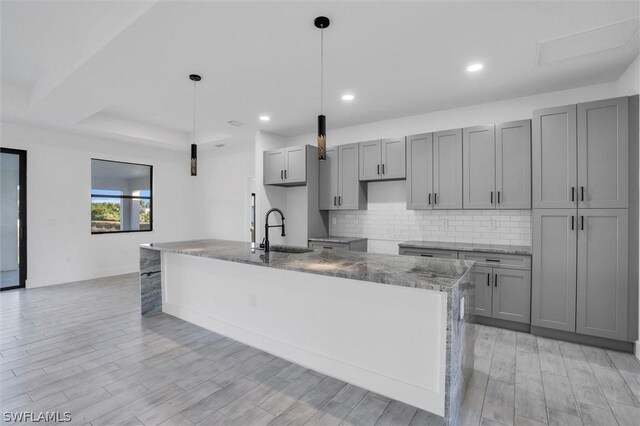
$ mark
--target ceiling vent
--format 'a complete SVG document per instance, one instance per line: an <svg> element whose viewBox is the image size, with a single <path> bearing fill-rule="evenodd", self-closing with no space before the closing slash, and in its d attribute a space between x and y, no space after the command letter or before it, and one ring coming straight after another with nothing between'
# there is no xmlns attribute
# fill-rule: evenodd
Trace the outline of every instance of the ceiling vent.
<svg viewBox="0 0 640 426"><path fill-rule="evenodd" d="M243 127L247 124L238 121L232 120L228 121L227 120L227 125L228 124L235 127Z"/></svg>
<svg viewBox="0 0 640 426"><path fill-rule="evenodd" d="M640 22L639 17L628 20L550 40L538 42L538 65L543 65L623 47L629 43L638 30Z"/></svg>

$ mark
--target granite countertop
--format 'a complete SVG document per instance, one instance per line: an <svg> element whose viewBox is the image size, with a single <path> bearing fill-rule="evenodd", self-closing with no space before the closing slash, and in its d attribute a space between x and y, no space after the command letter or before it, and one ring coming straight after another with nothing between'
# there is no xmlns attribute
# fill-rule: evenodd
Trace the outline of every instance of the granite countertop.
<svg viewBox="0 0 640 426"><path fill-rule="evenodd" d="M532 246L526 246L490 244L453 242L431 241L408 241L399 244L399 247L406 248L421 248L460 251L479 252L520 255L532 255Z"/></svg>
<svg viewBox="0 0 640 426"><path fill-rule="evenodd" d="M306 251L301 253L288 253L273 251L268 253L255 249L253 253L249 243L219 240L194 240L177 242L142 244L142 248L209 258L267 267L338 277L384 284L446 292L454 289L464 275L468 273L475 263L471 261L427 258L358 252L297 248ZM272 249L279 247L272 244Z"/></svg>
<svg viewBox="0 0 640 426"><path fill-rule="evenodd" d="M349 243L366 240L366 238L358 237L352 237L330 236L326 236L324 237L308 237L308 241L322 242L331 243Z"/></svg>

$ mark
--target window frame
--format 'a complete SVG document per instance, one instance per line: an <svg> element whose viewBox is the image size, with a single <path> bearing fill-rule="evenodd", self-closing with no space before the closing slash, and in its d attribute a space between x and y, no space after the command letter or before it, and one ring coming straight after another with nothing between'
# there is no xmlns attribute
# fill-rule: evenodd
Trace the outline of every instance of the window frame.
<svg viewBox="0 0 640 426"><path fill-rule="evenodd" d="M93 227L91 227L91 235L120 234L147 232L153 232L153 222L154 198L153 193L153 165L138 163L97 158L92 157L90 162L97 161L101 161L115 163L127 164L131 165L149 167L150 171L149 197L145 197L126 195L115 196L111 195L94 195L91 187L90 189L90 208L93 198L112 198L129 199L148 200L150 204L149 225L149 229L129 230L107 231L93 231ZM90 178L93 178L92 173Z"/></svg>

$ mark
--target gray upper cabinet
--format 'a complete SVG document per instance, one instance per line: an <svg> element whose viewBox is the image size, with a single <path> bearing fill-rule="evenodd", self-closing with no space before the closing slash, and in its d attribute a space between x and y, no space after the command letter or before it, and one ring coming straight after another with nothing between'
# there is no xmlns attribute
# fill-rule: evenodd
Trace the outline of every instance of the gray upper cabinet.
<svg viewBox="0 0 640 426"><path fill-rule="evenodd" d="M360 209L366 209L366 186L359 181L359 144L349 144L338 146L338 178L337 182L338 190L338 208L355 210Z"/></svg>
<svg viewBox="0 0 640 426"><path fill-rule="evenodd" d="M578 197L579 207L596 208L628 208L628 97L619 98L579 104L577 112L578 124Z"/></svg>
<svg viewBox="0 0 640 426"><path fill-rule="evenodd" d="M544 209L534 210L533 219L533 238L531 324L536 326L575 332L576 306L576 276L577 260L576 255L577 245L576 241L577 229L577 209Z"/></svg>
<svg viewBox="0 0 640 426"><path fill-rule="evenodd" d="M306 160L307 146L296 146L267 151L263 152L263 185L269 185L292 186L306 184Z"/></svg>
<svg viewBox="0 0 640 426"><path fill-rule="evenodd" d="M433 133L433 190L432 205L434 209L462 209L462 181L463 177L462 162L462 129L456 129L454 130L442 131Z"/></svg>
<svg viewBox="0 0 640 426"><path fill-rule="evenodd" d="M381 141L382 157L382 179L406 179L406 150L405 137L396 139L384 139Z"/></svg>
<svg viewBox="0 0 640 426"><path fill-rule="evenodd" d="M284 154L284 150L278 149L279 150L265 151L263 155L264 160L263 164L264 172L263 182L265 185L282 184L284 180L284 171L285 165Z"/></svg>
<svg viewBox="0 0 640 426"><path fill-rule="evenodd" d="M381 168L382 158L381 141L379 140L363 142L359 143L359 179L363 181L376 180L381 179Z"/></svg>
<svg viewBox="0 0 640 426"><path fill-rule="evenodd" d="M289 184L302 183L306 183L306 146L289 147L284 149L285 159L285 163L284 174L285 182Z"/></svg>
<svg viewBox="0 0 640 426"><path fill-rule="evenodd" d="M492 314L493 270L491 267L477 266L475 269L475 287L473 311L474 314L491 318Z"/></svg>
<svg viewBox="0 0 640 426"><path fill-rule="evenodd" d="M406 184L407 192L407 209L432 209L433 169L433 138L431 132L426 134L407 136L407 179Z"/></svg>
<svg viewBox="0 0 640 426"><path fill-rule="evenodd" d="M577 300L577 316L576 332L601 337L622 340L627 338L628 260L628 214L626 209L579 209L578 213Z"/></svg>
<svg viewBox="0 0 640 426"><path fill-rule="evenodd" d="M575 207L577 202L577 148L576 125L576 105L572 105L533 111L532 146L533 208L568 208Z"/></svg>
<svg viewBox="0 0 640 426"><path fill-rule="evenodd" d="M530 323L531 272L526 270L522 270L502 268L493 268L493 284L494 288L492 306L492 316L495 318L512 321L526 323Z"/></svg>
<svg viewBox="0 0 640 426"><path fill-rule="evenodd" d="M531 209L531 120L521 120L496 125L496 146L495 150L496 180L496 200L498 209Z"/></svg>
<svg viewBox="0 0 640 426"><path fill-rule="evenodd" d="M465 128L463 132L463 165L464 169L463 205L465 209L494 209L497 202L496 185L495 125L485 125Z"/></svg>
<svg viewBox="0 0 640 426"><path fill-rule="evenodd" d="M327 147L326 152L326 159L319 162L319 210L332 210L337 209L338 179L338 148L334 146L335 147Z"/></svg>
<svg viewBox="0 0 640 426"><path fill-rule="evenodd" d="M362 142L359 145L359 162L360 166L359 175L359 179L363 181L381 180L406 179L406 150L405 137L396 139L386 139L374 141Z"/></svg>
<svg viewBox="0 0 640 426"><path fill-rule="evenodd" d="M359 144L346 144L327 148L327 158L319 163L319 210L354 210L366 208L366 186L360 182L358 173L359 165Z"/></svg>

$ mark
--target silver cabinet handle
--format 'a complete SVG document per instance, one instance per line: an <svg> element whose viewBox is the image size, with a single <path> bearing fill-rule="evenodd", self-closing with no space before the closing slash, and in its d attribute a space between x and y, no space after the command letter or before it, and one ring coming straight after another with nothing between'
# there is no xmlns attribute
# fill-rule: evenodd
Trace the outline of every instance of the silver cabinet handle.
<svg viewBox="0 0 640 426"><path fill-rule="evenodd" d="M287 179L287 171L285 168L284 173L284 178Z"/></svg>
<svg viewBox="0 0 640 426"><path fill-rule="evenodd" d="M491 191L490 194L490 204L493 204L493 191Z"/></svg>
<svg viewBox="0 0 640 426"><path fill-rule="evenodd" d="M382 173L384 176L385 172L385 166L386 165L382 164Z"/></svg>
<svg viewBox="0 0 640 426"><path fill-rule="evenodd" d="M581 219L581 230L584 230L584 217L582 214Z"/></svg>
<svg viewBox="0 0 640 426"><path fill-rule="evenodd" d="M429 193L428 196L428 204L431 205L431 193Z"/></svg>
<svg viewBox="0 0 640 426"><path fill-rule="evenodd" d="M497 287L498 285L498 276L496 273L494 276L494 287Z"/></svg>
<svg viewBox="0 0 640 426"><path fill-rule="evenodd" d="M501 202L501 196L500 191L497 191L497 203L500 204Z"/></svg>
<svg viewBox="0 0 640 426"><path fill-rule="evenodd" d="M380 166L378 163L377 168L377 174L380 175Z"/></svg>
<svg viewBox="0 0 640 426"><path fill-rule="evenodd" d="M571 189L571 200L572 202L575 201L575 187L572 186Z"/></svg>
<svg viewBox="0 0 640 426"><path fill-rule="evenodd" d="M490 286L490 275L492 274L488 273L487 274L487 286Z"/></svg>
<svg viewBox="0 0 640 426"><path fill-rule="evenodd" d="M338 205L342 205L342 197L340 196L338 196Z"/></svg>
<svg viewBox="0 0 640 426"><path fill-rule="evenodd" d="M579 187L581 188L581 201L583 202L585 201L584 186Z"/></svg>
<svg viewBox="0 0 640 426"><path fill-rule="evenodd" d="M337 197L335 196L333 197L334 205L335 207L337 204Z"/></svg>
<svg viewBox="0 0 640 426"><path fill-rule="evenodd" d="M435 206L438 202L437 201L437 193L434 193L434 204Z"/></svg>
<svg viewBox="0 0 640 426"><path fill-rule="evenodd" d="M281 171L281 180L284 179L283 175L284 171L282 169Z"/></svg>
<svg viewBox="0 0 640 426"><path fill-rule="evenodd" d="M574 230L575 228L575 218L572 214L571 219L571 230Z"/></svg>

